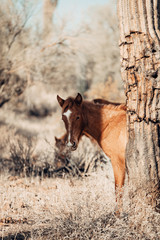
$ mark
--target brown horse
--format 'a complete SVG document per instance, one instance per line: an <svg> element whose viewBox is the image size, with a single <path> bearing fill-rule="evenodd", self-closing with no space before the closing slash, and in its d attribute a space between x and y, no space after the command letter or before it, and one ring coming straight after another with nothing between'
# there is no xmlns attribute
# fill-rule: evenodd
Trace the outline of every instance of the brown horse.
<svg viewBox="0 0 160 240"><path fill-rule="evenodd" d="M63 137L66 142L67 146L71 148L71 150L76 150L79 141L82 135L90 136L95 139L106 155L110 157L113 169L115 181L115 189L121 189L124 184L125 174L125 151L127 138L126 135L126 106L123 104L119 104L111 103L105 100L87 101L83 101L81 94L77 94L76 98L70 97L65 100L58 96L57 95L57 99L62 109L62 118L64 122L67 133ZM117 196L117 190L116 193Z"/></svg>
<svg viewBox="0 0 160 240"><path fill-rule="evenodd" d="M67 137L67 133L64 134L64 135L59 138L55 137L55 144L57 148L58 148L60 152L63 152L66 147Z"/></svg>
<svg viewBox="0 0 160 240"><path fill-rule="evenodd" d="M125 104L121 103L117 103L102 99L95 99L92 101L96 104L101 104L106 105L110 104L116 106L120 106L118 107L124 110L126 110L127 109Z"/></svg>

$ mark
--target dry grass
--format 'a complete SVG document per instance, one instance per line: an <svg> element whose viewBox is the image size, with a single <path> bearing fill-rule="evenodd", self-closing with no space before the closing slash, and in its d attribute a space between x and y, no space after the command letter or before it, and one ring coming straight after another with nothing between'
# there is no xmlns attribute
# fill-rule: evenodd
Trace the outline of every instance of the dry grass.
<svg viewBox="0 0 160 240"><path fill-rule="evenodd" d="M102 177L95 176L94 178L82 179L45 179L39 183L39 178L35 179L2 179L4 189L3 187L1 190L2 194L1 211L1 218L10 217L14 219L27 219L28 225L26 225L26 231L37 232L36 234L40 234L48 228L50 228L51 234L55 237L57 237L59 233L63 239L64 236L70 235L69 232L74 230L74 225L77 228L73 234L73 236L81 232L80 228L86 224L88 225L91 220L97 219L106 207L112 211L113 211L114 207L113 201L111 199L114 198L113 189L113 183L111 188L104 176ZM12 224L9 224L9 227L5 226L2 227L2 231L4 235L6 231L8 232ZM22 223L19 227L18 224L13 227L22 228ZM110 199L107 203L104 199ZM32 226L28 223L32 222ZM106 180L104 185L104 179ZM58 232L56 234L56 228Z"/></svg>
<svg viewBox="0 0 160 240"><path fill-rule="evenodd" d="M105 176L111 173L107 172L102 172L85 178L69 178L43 179L41 182L39 178L23 178L3 176L1 174L0 186L1 184L0 215L0 232L2 239L98 239L154 239L158 240L160 235L159 215L157 215L150 209L146 207L146 215L142 214L137 208L137 216L130 215L130 209L124 206L124 211L119 219L114 215L115 201L113 176L107 177ZM110 167L108 171L112 171Z"/></svg>

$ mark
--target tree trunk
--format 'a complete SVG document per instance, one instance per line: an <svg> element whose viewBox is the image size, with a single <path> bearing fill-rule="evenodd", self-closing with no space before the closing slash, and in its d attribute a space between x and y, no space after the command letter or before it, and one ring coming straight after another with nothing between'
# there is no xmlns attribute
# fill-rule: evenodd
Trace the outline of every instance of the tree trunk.
<svg viewBox="0 0 160 240"><path fill-rule="evenodd" d="M58 0L44 0L43 11L43 37L45 40L52 31L53 33L53 15L55 10L58 3Z"/></svg>
<svg viewBox="0 0 160 240"><path fill-rule="evenodd" d="M137 195L140 195L147 204L152 204L158 211L160 207L160 1L156 0L118 0L118 8L120 35L121 70L122 78L125 84L127 107L127 119L128 141L126 152L126 168L129 178L129 185L133 187L130 191L130 198L132 198L132 203L135 203L135 199Z"/></svg>

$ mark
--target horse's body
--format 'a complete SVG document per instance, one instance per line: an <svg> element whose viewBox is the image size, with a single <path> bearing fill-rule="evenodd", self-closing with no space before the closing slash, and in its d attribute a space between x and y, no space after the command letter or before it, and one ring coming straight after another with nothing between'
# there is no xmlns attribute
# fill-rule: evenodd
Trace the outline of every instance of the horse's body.
<svg viewBox="0 0 160 240"><path fill-rule="evenodd" d="M68 146L70 146L72 150L76 150L79 141L82 135L90 136L95 139L106 155L110 157L113 169L115 181L115 188L119 187L120 188L123 186L125 177L125 151L127 138L126 135L126 108L124 104L117 104L111 103L107 101L101 101L97 100L96 102L84 101L79 93L75 99L70 97L64 100L58 96L57 97L59 103L62 108L62 118L65 124L67 132L64 138Z"/></svg>

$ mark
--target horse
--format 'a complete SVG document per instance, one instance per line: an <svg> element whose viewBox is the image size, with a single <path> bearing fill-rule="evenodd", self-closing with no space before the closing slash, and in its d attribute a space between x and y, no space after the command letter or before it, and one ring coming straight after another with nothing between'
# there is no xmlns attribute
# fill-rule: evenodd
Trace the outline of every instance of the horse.
<svg viewBox="0 0 160 240"><path fill-rule="evenodd" d="M58 151L62 152L66 149L67 133L63 134L60 138L57 138L55 135L55 146L60 150ZM104 104L102 105L106 104L104 105L108 104L112 104L116 106L118 106L123 109L126 110L126 105L122 103L117 103L106 100L105 99L97 98L98 99L93 99L92 102L96 104ZM85 133L81 134L84 135L88 137L89 137L92 142L95 142L93 138Z"/></svg>
<svg viewBox="0 0 160 240"><path fill-rule="evenodd" d="M116 103L112 103L106 100L85 101L79 92L76 97L69 97L65 100L57 95L57 99L59 104L62 109L62 119L64 122L66 130L66 133L63 137L66 142L66 144L73 152L77 149L79 141L83 135L85 135L94 139L102 149L106 155L110 158L113 170L115 182L115 187L116 201L119 202L119 207L121 204L122 192L122 188L124 184L125 176L125 152L127 140L126 125L126 108L125 104Z"/></svg>
<svg viewBox="0 0 160 240"><path fill-rule="evenodd" d="M119 108L126 110L127 110L126 104L121 103L117 103L113 102L103 99L97 98L99 99L93 99L93 102L96 104L103 104L104 105L111 104L115 106L119 106Z"/></svg>
<svg viewBox="0 0 160 240"><path fill-rule="evenodd" d="M64 135L59 138L58 139L55 135L55 146L60 150L58 151L63 152L65 150L66 146L67 137L67 133L64 134Z"/></svg>

